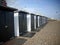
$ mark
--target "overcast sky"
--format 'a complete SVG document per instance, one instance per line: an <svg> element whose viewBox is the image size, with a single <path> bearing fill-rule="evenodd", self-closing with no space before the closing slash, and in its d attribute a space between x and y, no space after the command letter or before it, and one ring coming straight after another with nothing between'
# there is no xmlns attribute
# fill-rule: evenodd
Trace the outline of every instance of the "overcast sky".
<svg viewBox="0 0 60 45"><path fill-rule="evenodd" d="M35 13L45 16L57 19L60 19L60 0L7 0L8 6L12 7L17 8L20 10L25 10L26 11Z"/></svg>

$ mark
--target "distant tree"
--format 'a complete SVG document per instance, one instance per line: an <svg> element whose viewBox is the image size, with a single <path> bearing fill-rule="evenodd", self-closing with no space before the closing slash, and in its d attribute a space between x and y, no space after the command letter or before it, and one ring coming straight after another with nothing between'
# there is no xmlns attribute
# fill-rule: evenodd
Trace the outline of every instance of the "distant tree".
<svg viewBox="0 0 60 45"><path fill-rule="evenodd" d="M3 6L7 6L6 0L0 0L0 5Z"/></svg>

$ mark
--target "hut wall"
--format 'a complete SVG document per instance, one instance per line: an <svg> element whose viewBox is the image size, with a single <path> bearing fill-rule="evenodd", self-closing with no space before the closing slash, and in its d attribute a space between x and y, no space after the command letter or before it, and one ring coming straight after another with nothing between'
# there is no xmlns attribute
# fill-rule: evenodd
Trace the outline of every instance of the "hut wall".
<svg viewBox="0 0 60 45"><path fill-rule="evenodd" d="M42 17L40 15L39 22L40 27L42 24Z"/></svg>
<svg viewBox="0 0 60 45"><path fill-rule="evenodd" d="M34 31L34 15L31 15L31 30Z"/></svg>
<svg viewBox="0 0 60 45"><path fill-rule="evenodd" d="M42 26L44 23L44 17L42 15Z"/></svg>
<svg viewBox="0 0 60 45"><path fill-rule="evenodd" d="M18 38L19 34L19 20L18 13L14 13L14 31L15 29L14 33L15 31L15 36L17 36Z"/></svg>
<svg viewBox="0 0 60 45"><path fill-rule="evenodd" d="M38 28L40 26L39 23L39 15L38 18Z"/></svg>
<svg viewBox="0 0 60 45"><path fill-rule="evenodd" d="M27 14L27 31L30 32L31 32L31 15L29 14Z"/></svg>
<svg viewBox="0 0 60 45"><path fill-rule="evenodd" d="M44 16L44 25L46 22L46 18Z"/></svg>
<svg viewBox="0 0 60 45"><path fill-rule="evenodd" d="M36 29L36 14L34 17L34 29Z"/></svg>
<svg viewBox="0 0 60 45"><path fill-rule="evenodd" d="M38 16L36 16L36 28L38 28Z"/></svg>

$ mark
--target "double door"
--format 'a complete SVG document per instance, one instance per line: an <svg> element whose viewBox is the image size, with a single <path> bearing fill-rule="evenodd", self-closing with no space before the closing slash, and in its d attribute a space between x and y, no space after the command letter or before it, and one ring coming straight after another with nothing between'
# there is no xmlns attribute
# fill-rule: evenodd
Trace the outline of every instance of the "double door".
<svg viewBox="0 0 60 45"><path fill-rule="evenodd" d="M14 13L13 12L0 10L0 42L6 41L13 37L14 37Z"/></svg>
<svg viewBox="0 0 60 45"><path fill-rule="evenodd" d="M38 28L38 16L36 16L36 28Z"/></svg>
<svg viewBox="0 0 60 45"><path fill-rule="evenodd" d="M31 15L31 30L34 31L34 22L35 24L34 19L34 15Z"/></svg>
<svg viewBox="0 0 60 45"><path fill-rule="evenodd" d="M19 13L19 34L21 35L27 32L27 15L23 13Z"/></svg>

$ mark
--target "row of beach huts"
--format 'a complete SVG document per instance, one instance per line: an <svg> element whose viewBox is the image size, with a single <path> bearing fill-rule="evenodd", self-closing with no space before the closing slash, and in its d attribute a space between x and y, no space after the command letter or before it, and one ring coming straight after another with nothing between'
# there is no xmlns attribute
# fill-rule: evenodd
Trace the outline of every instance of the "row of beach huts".
<svg viewBox="0 0 60 45"><path fill-rule="evenodd" d="M9 7L0 6L0 43L3 42L4 42L13 38L14 37L19 37L27 33L33 32L38 30L37 29L46 24L47 24L48 20L48 17L43 16L34 14L35 13L31 13L24 11L20 10L19 12L18 9L13 8Z"/></svg>

